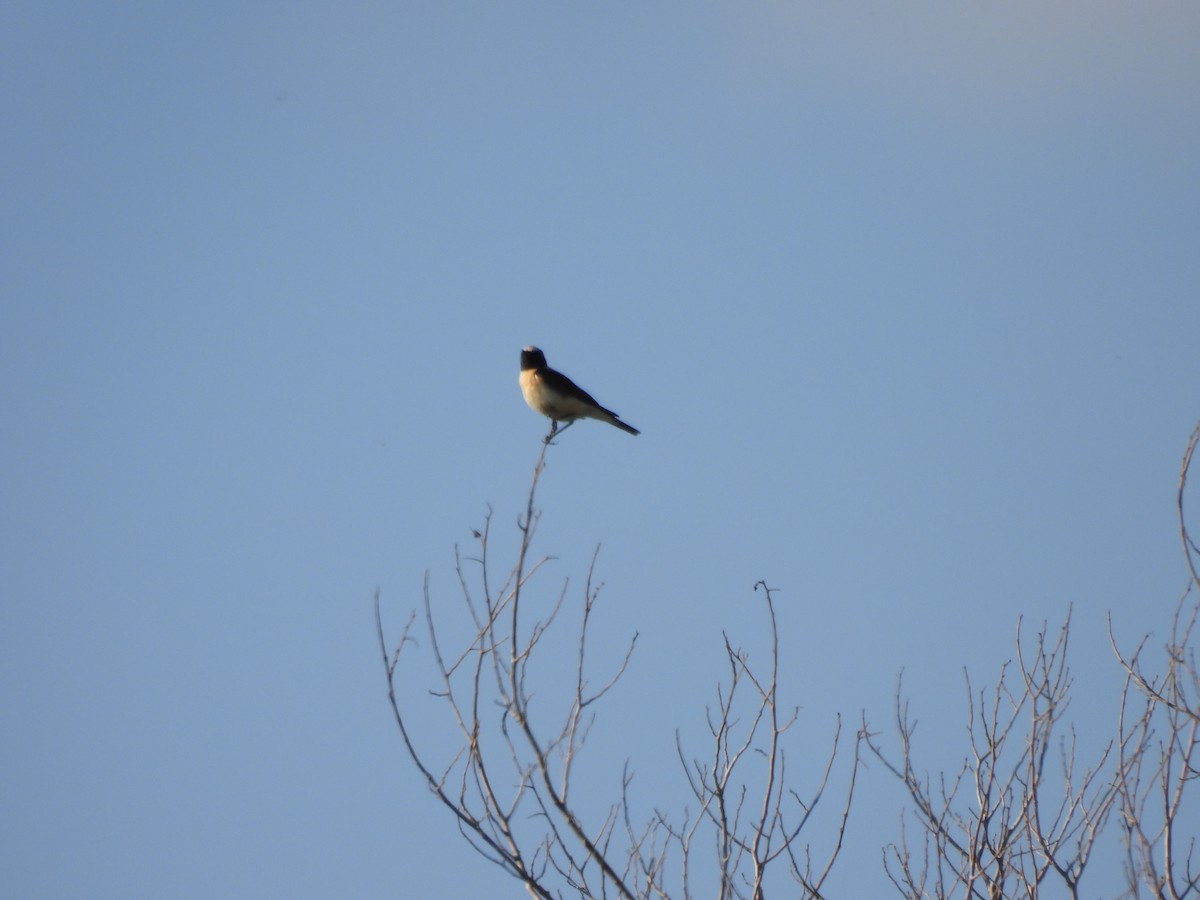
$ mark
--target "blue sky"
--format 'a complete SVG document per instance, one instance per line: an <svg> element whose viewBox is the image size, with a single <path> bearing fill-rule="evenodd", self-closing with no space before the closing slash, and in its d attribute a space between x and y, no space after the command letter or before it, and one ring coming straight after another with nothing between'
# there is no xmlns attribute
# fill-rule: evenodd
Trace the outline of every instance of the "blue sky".
<svg viewBox="0 0 1200 900"><path fill-rule="evenodd" d="M1016 619L1059 621L1074 606L1075 724L1096 741L1110 729L1119 679L1103 631L1110 610L1122 638L1163 631L1185 579L1172 509L1179 456L1200 412L1200 8L1190 4L406 3L8 4L0 15L0 88L8 134L1 146L0 527L1 869L7 895L24 897L519 896L467 850L408 764L387 713L370 609L377 586L393 625L418 603L426 569L440 610L456 610L453 552L492 505L498 550L508 550L545 423L523 405L516 383L519 348L531 343L644 434L581 423L553 448L539 497L545 592L580 583L596 543L604 588L599 647L640 633L638 654L596 728L588 783L616 786L625 756L667 803L681 797L672 730L700 727L722 670L720 632L762 652L760 578L779 589L786 680L812 746L824 749L835 712L885 725L900 668L929 735L931 767L961 756L962 667L985 683L1011 654ZM836 882L850 896L884 890L877 848L894 837L900 793L872 769ZM432 737L444 722L429 703L416 712Z"/></svg>

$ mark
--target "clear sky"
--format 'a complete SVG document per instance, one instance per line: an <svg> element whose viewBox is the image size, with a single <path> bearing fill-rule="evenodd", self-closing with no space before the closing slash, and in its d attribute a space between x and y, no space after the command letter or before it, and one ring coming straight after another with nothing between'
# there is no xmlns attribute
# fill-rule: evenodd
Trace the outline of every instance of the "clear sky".
<svg viewBox="0 0 1200 900"><path fill-rule="evenodd" d="M1093 740L1111 729L1119 677L1103 632L1109 610L1123 639L1164 629L1185 580L1172 509L1179 456L1200 412L1200 12L1195 3L434 3L5 4L0 14L0 186L0 710L0 893L27 898L522 896L491 865L471 855L407 762L387 711L370 605L377 586L393 626L419 601L423 572L447 615L456 608L453 550L493 507L499 553L508 549L545 422L523 405L516 383L519 348L530 343L644 434L584 422L550 450L537 550L555 556L540 585L578 584L597 542L604 603L596 640L614 649L636 629L639 651L597 725L588 783L616 786L627 755L646 790L683 805L672 730L700 727L722 668L720 631L762 653L761 578L779 589L786 692L803 708L799 754L824 750L835 712L885 725L901 667L937 766L962 756L962 666L984 683L1011 654L1016 619L1059 621L1074 604L1075 724ZM878 846L894 837L901 795L876 766L865 775L834 895L883 896ZM441 710L427 703L416 713L431 735Z"/></svg>

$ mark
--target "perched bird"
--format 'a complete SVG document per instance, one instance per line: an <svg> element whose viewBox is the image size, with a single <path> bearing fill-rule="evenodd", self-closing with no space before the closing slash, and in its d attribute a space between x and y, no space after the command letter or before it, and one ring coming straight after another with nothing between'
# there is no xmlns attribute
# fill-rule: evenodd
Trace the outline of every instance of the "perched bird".
<svg viewBox="0 0 1200 900"><path fill-rule="evenodd" d="M552 420L552 427L546 441L560 430L559 423L564 422L563 430L580 418L592 418L607 422L633 435L640 434L638 430L620 420L617 414L599 405L593 397L573 383L569 378L548 366L543 352L534 346L526 346L521 353L519 382L525 400L532 409Z"/></svg>

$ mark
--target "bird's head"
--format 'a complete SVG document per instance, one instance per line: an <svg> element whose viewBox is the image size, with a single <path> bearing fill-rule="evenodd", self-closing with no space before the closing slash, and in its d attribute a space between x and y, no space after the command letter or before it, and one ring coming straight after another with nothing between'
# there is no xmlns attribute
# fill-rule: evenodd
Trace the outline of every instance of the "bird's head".
<svg viewBox="0 0 1200 900"><path fill-rule="evenodd" d="M546 360L542 351L536 347L532 346L527 346L522 349L521 354L520 366L522 370L537 369L546 367Z"/></svg>

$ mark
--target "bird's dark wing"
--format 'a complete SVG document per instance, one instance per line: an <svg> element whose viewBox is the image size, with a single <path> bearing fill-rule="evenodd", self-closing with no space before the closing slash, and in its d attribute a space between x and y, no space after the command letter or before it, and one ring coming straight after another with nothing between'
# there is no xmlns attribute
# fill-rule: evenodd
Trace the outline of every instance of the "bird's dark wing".
<svg viewBox="0 0 1200 900"><path fill-rule="evenodd" d="M574 398L595 407L603 409L593 397L578 386L566 376L552 368L546 367L539 373L544 385L552 391L561 395Z"/></svg>

